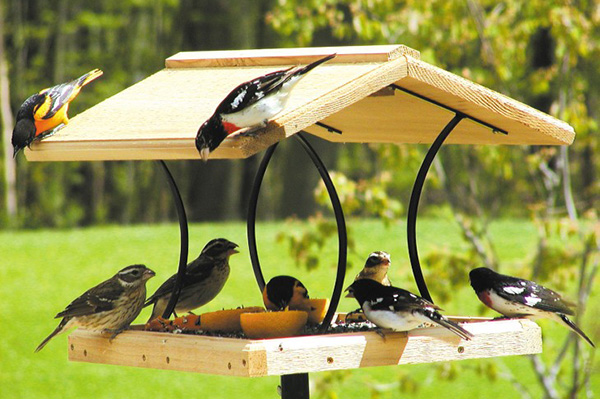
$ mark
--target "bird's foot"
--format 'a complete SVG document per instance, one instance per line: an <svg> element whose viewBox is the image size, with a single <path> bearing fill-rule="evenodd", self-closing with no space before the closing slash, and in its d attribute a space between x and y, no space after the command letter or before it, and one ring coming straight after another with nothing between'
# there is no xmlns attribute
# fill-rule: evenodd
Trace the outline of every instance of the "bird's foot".
<svg viewBox="0 0 600 399"><path fill-rule="evenodd" d="M104 328L103 333L112 333L112 334L109 339L109 343L110 342L118 335L126 329L124 328L120 328L122 329L105 329Z"/></svg>
<svg viewBox="0 0 600 399"><path fill-rule="evenodd" d="M261 130L268 126L268 120L263 120L260 124L242 129L236 134L243 137L256 137Z"/></svg>
<svg viewBox="0 0 600 399"><path fill-rule="evenodd" d="M386 342L386 337L382 329L378 327L373 330L378 334L378 335L382 337L383 341Z"/></svg>

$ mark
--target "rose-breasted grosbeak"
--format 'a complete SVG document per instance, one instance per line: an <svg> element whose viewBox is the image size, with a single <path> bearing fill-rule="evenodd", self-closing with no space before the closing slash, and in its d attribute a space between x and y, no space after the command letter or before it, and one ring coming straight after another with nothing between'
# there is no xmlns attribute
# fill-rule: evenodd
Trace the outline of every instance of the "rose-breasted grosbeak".
<svg viewBox="0 0 600 399"><path fill-rule="evenodd" d="M507 317L548 318L564 324L576 333L593 347L596 347L588 336L566 316L575 314L571 308L574 304L566 301L556 292L534 282L501 274L485 267L481 267L472 270L469 274L471 285L479 298L485 305Z"/></svg>
<svg viewBox="0 0 600 399"><path fill-rule="evenodd" d="M391 329L395 331L409 331L424 323L434 323L446 328L463 339L469 340L473 335L456 323L449 320L439 313L440 308L432 303L408 291L392 286L385 286L378 282L370 279L361 279L354 282L348 288L360 305L367 319L379 327Z"/></svg>
<svg viewBox="0 0 600 399"><path fill-rule="evenodd" d="M76 98L82 87L104 74L101 70L95 69L72 81L57 85L43 90L29 97L21 106L17 114L16 121L12 136L12 143L14 150L13 156L16 156L19 151L25 147L31 145L34 141L42 139L54 133L66 125L69 121L67 114L69 103Z"/></svg>
<svg viewBox="0 0 600 399"><path fill-rule="evenodd" d="M287 308L290 310L301 310L310 311L312 307L309 301L309 296L306 287L297 279L293 277L284 275L280 275L272 278L265 286L263 290L263 301L267 309L274 311L283 310Z"/></svg>
<svg viewBox="0 0 600 399"><path fill-rule="evenodd" d="M229 256L238 253L236 249L238 245L224 238L219 238L208 241L198 257L187 265L182 287L175 309L176 314L190 311L206 304L216 297L222 289L226 282L230 273ZM148 322L162 315L170 299L173 290L177 275L174 274L162 284L152 296L148 298L144 306L154 305L151 317Z"/></svg>
<svg viewBox="0 0 600 399"><path fill-rule="evenodd" d="M391 265L391 258L389 253L382 251L377 251L371 253L367 259L363 268L356 276L354 280L355 281L362 279L372 279L386 286L391 286L391 282L388 277L387 273L390 265ZM354 296L349 291L346 297L351 298Z"/></svg>
<svg viewBox="0 0 600 399"><path fill-rule="evenodd" d="M283 110L289 97L290 92L305 74L321 64L335 57L337 54L332 54L303 67L299 66L273 72L243 83L232 90L218 106L212 116L200 126L196 136L195 145L201 157L204 161L208 159L210 152L214 151L228 135L242 128L248 128L252 129L265 127L267 122Z"/></svg>
<svg viewBox="0 0 600 399"><path fill-rule="evenodd" d="M121 270L111 278L90 289L73 301L61 312L57 314L54 318L63 318L55 330L35 349L36 353L40 350L56 335L70 328L79 326L89 330L108 332L113 332L111 339L127 328L130 324L139 314L142 309L146 295L146 281L154 276L154 272L143 265L131 265Z"/></svg>

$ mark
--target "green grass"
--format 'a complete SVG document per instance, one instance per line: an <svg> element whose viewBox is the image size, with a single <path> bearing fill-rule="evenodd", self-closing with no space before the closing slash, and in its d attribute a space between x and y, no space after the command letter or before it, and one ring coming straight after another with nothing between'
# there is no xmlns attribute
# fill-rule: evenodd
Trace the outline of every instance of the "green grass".
<svg viewBox="0 0 600 399"><path fill-rule="evenodd" d="M66 334L56 337L39 353L32 352L42 339L53 330L58 322L51 317L88 288L109 277L122 267L135 263L144 263L158 274L148 282L148 291L153 292L164 279L176 270L179 247L178 227L173 224L151 226L113 226L71 230L0 231L0 252L2 256L0 299L3 309L0 313L0 397L5 398L107 398L202 397L220 398L255 397L276 397L275 388L280 380L276 377L249 379L202 375L187 373L68 362L66 358ZM497 397L519 397L511 385L500 378L491 383L479 374L481 369L506 368L517 371L523 384L535 387L536 383L526 356L494 360L471 360L460 363L468 368L456 373L457 363L376 368L310 375L312 380L322 382L324 377L338 380L334 385L340 398L368 398L372 388L396 383L401 380L405 387L417 382L419 390L401 396L417 398L444 397L451 390L456 397L481 397L493 391ZM209 239L222 236L240 244L242 253L232 258L232 275L218 299L204 307L203 311L261 304L261 296L255 284L249 259L243 223L190 225L190 259L194 258ZM283 229L303 229L305 224L264 223L257 226L261 263L266 278L283 273L296 275L305 283L313 297L329 296L333 286L338 243L333 239L322 254L323 266L310 272L297 268L283 245L275 241L276 234ZM393 263L392 278L395 284L416 291L407 259L404 222L386 228L377 221L348 220L356 244L356 252L348 254L353 267L348 271L347 283L357 271L370 251L381 249L391 251ZM526 221L507 220L492 225L492 233L497 240L499 257L515 267L535 249L535 229ZM419 248L422 256L433 249L442 248L459 252L467 249L452 223L423 220L419 222ZM449 314L479 314L481 308L468 286L447 303L441 304ZM542 322L545 341L545 356L550 356L567 331L550 322ZM590 315L598 314L599 302L596 295L588 308L584 328L593 339L599 341L598 324ZM342 299L339 309L346 312L357 307L354 300ZM397 387L378 396L387 399L400 396ZM600 393L600 377L595 375L591 384ZM145 308L137 322L145 321L150 311ZM441 374L454 376L453 380L439 379ZM541 390L533 389L534 397L541 397Z"/></svg>

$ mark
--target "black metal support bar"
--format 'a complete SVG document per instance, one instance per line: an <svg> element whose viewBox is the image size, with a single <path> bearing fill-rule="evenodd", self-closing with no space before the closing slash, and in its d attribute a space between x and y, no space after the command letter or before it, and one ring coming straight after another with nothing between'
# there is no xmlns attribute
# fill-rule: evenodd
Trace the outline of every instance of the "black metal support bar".
<svg viewBox="0 0 600 399"><path fill-rule="evenodd" d="M436 155L443 143L451 132L466 115L456 112L454 118L445 126L429 149L418 172L410 198L407 219L407 235L409 256L414 277L421 296L429 301L433 301L426 285L420 264L417 247L416 236L416 222L419 202L425 180L429 169Z"/></svg>
<svg viewBox="0 0 600 399"><path fill-rule="evenodd" d="M165 162L161 160L157 161L161 166L164 172L170 187L177 211L180 229L180 255L177 275L174 287L169 301L162 316L164 318L169 318L173 312L178 299L186 270L189 245L189 238L187 218L183 202L179 191L175 181Z"/></svg>
<svg viewBox="0 0 600 399"><path fill-rule="evenodd" d="M298 374L282 375L280 379L281 383L281 399L302 399L309 398L309 378L308 373Z"/></svg>
<svg viewBox="0 0 600 399"><path fill-rule="evenodd" d="M335 215L338 233L338 263L335 283L332 295L328 309L323 321L319 327L320 331L325 331L331 323L340 300L343 289L343 284L345 276L347 263L347 234L344 215L342 207L334 185L326 168L314 149L309 143L303 135L299 133L294 136L298 139L310 157L317 168L326 187L330 198Z"/></svg>
<svg viewBox="0 0 600 399"><path fill-rule="evenodd" d="M260 291L262 292L266 284L261 268L257 250L255 226L256 220L256 214L258 199L263 178L271 158L279 143L276 143L267 149L266 153L261 162L257 171L250 195L247 219L247 236L250 256L253 269Z"/></svg>
<svg viewBox="0 0 600 399"><path fill-rule="evenodd" d="M338 234L339 249L337 274L332 295L327 313L319 328L320 331L325 331L331 323L343 291L343 283L346 271L347 255L347 235L345 221L340 201L332 181L325 166L314 149L302 134L298 132L295 136L309 156L317 169L328 191L336 219ZM277 145L273 144L267 151L260 164L256 174L249 201L249 206L247 218L247 229L249 252L255 276L260 290L264 290L265 280L261 268L256 243L256 234L255 229L257 205L260 189L266 170ZM283 399L309 399L309 378L307 373L301 374L285 375L281 376L281 391Z"/></svg>
<svg viewBox="0 0 600 399"><path fill-rule="evenodd" d="M412 91L404 88L395 84L391 84L390 87L408 94L428 102L452 112L456 114L461 114L465 118L469 119L490 129L491 129L493 133L500 133L508 136L508 132L505 130L497 127L480 119L473 117L458 110L422 95Z"/></svg>
<svg viewBox="0 0 600 399"><path fill-rule="evenodd" d="M324 128L329 131L328 132L342 135L342 131L338 129L324 123L320 122L315 122L315 126L316 125L320 127Z"/></svg>

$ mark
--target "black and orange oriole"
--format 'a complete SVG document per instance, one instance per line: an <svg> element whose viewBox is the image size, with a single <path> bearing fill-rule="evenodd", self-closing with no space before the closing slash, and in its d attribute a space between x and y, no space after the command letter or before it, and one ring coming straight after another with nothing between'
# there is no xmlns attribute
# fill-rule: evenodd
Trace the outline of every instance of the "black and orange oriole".
<svg viewBox="0 0 600 399"><path fill-rule="evenodd" d="M21 106L17 114L16 121L12 136L12 143L14 150L13 156L16 156L20 150L36 141L48 136L54 133L66 125L69 121L67 114L69 103L76 98L82 87L104 74L100 69L94 69L75 80L57 85L43 90L29 97Z"/></svg>

